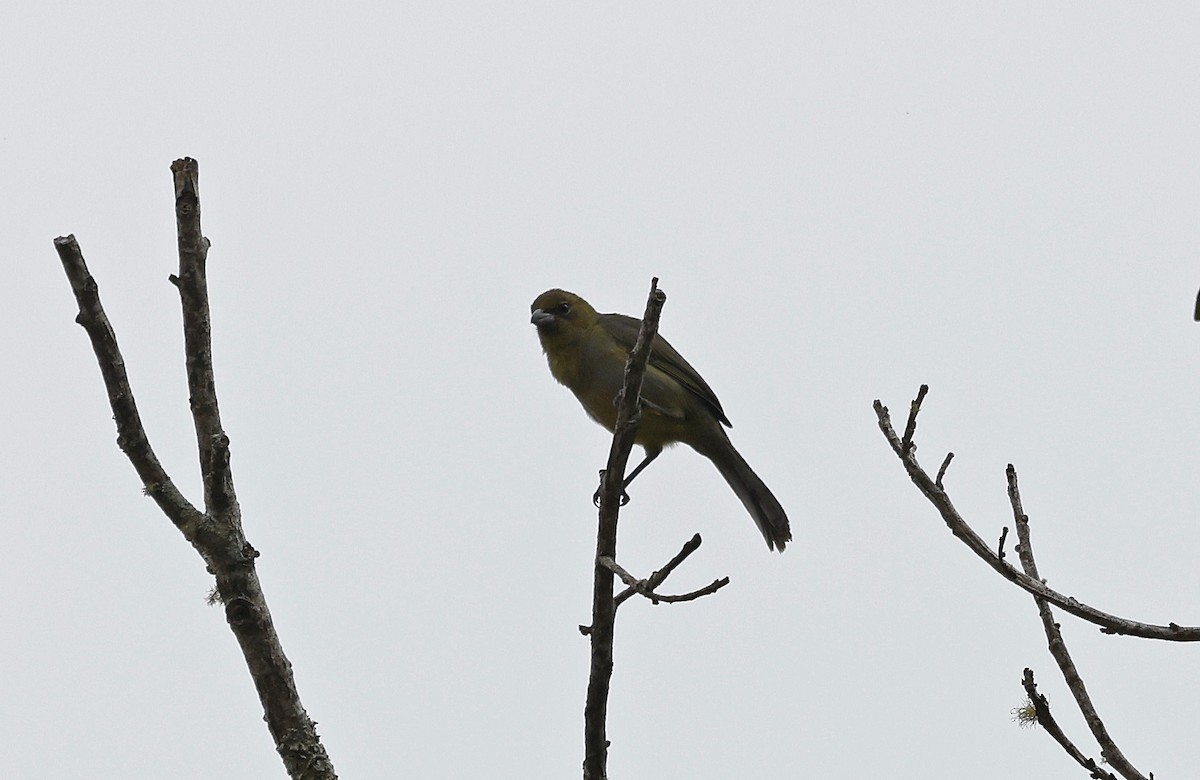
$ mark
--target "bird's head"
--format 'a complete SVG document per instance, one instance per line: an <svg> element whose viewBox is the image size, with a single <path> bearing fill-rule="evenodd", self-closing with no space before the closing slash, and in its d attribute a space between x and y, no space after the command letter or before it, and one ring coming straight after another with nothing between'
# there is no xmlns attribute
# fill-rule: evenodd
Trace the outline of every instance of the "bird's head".
<svg viewBox="0 0 1200 780"><path fill-rule="evenodd" d="M573 341L581 336L595 324L598 316L593 307L580 297L570 292L558 289L551 289L538 296L531 305L531 323L535 325L544 346L554 343L564 343Z"/></svg>

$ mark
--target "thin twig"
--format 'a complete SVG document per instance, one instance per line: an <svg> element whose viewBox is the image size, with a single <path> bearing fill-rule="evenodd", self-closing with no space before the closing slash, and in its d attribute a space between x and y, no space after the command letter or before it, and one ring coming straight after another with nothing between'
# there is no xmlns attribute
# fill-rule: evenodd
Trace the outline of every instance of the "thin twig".
<svg viewBox="0 0 1200 780"><path fill-rule="evenodd" d="M641 592L645 591L645 583L637 578L614 561L611 557L605 556L600 556L598 560L600 564L616 575L624 584Z"/></svg>
<svg viewBox="0 0 1200 780"><path fill-rule="evenodd" d="M679 553L668 562L663 568L652 573L646 581L646 585L651 592L660 586L677 567L701 546L702 542L701 536L697 532L689 541L684 544ZM636 588L630 586L614 597L617 607L637 592Z"/></svg>
<svg viewBox="0 0 1200 780"><path fill-rule="evenodd" d="M1095 780L1117 780L1116 776L1100 768L1094 759L1087 756L1067 737L1051 713L1049 702L1046 697L1038 692L1032 670L1026 667L1023 676L1022 684L1035 711L1037 721L1055 741L1059 743L1072 759L1089 771Z"/></svg>
<svg viewBox="0 0 1200 780"><path fill-rule="evenodd" d="M902 450L905 456L910 454L914 448L913 445L913 438L915 434L917 418L924 399L928 391L928 385L922 384L919 389L918 395L911 405L902 442Z"/></svg>
<svg viewBox="0 0 1200 780"><path fill-rule="evenodd" d="M730 579L726 576L696 590L684 594L672 595L653 594L652 598L653 603L681 603L695 600L705 596L713 594L730 583Z"/></svg>
<svg viewBox="0 0 1200 780"><path fill-rule="evenodd" d="M1042 598L1034 597L1048 642L1049 651L1057 664L1078 707L1101 750L1102 758L1127 780L1147 780L1128 760L1108 732L1093 704L1084 682L1071 657L1060 629L1046 600ZM1041 580L1033 553L1028 517L1023 510L1015 468L1010 463L1006 470L1008 493L1016 525L1018 540L1017 550L1024 572L1033 579ZM1033 674L1026 670L1031 679Z"/></svg>
<svg viewBox="0 0 1200 780"><path fill-rule="evenodd" d="M717 580L702 588L685 594L673 595L656 593L649 580L640 580L607 556L603 556L599 559L601 564L618 576L628 586L626 592L632 591L645 597L654 604L665 603L678 603L695 600L703 596L712 594L730 582L728 577Z"/></svg>
<svg viewBox="0 0 1200 780"><path fill-rule="evenodd" d="M935 480L935 485L939 488L943 488L943 479L954 456L954 452L948 452L937 472Z"/></svg>

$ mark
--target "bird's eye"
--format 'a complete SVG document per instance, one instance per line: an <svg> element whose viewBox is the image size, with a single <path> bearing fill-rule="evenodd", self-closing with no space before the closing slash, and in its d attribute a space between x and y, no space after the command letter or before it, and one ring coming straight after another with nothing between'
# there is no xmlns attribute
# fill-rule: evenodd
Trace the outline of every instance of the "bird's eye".
<svg viewBox="0 0 1200 780"><path fill-rule="evenodd" d="M561 302L553 308L555 314L562 315L566 315L569 311L569 304L565 302Z"/></svg>

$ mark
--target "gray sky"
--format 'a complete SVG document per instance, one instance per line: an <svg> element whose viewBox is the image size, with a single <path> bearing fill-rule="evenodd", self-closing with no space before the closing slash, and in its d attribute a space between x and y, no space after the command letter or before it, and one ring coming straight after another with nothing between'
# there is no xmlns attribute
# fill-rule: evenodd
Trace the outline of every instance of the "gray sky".
<svg viewBox="0 0 1200 780"><path fill-rule="evenodd" d="M302 695L342 777L578 777L588 648L575 627L589 620L594 484L609 438L550 377L528 317L528 302L549 286L575 290L601 310L640 314L652 274L668 294L661 330L713 385L735 425L732 439L790 512L797 541L773 556L713 467L687 448L670 451L637 483L622 522L621 562L646 575L698 530L706 544L670 582L683 591L728 574L732 586L693 605L621 608L610 720L613 778L1082 777L1046 735L1011 723L1023 667L1032 666L1071 734L1089 743L1045 648L1033 603L969 555L910 484L875 426L874 397L901 416L922 381L932 385L917 442L929 468L956 452L947 482L961 511L989 539L1011 522L1002 469L1017 464L1042 570L1053 586L1103 609L1147 621L1197 624L1199 327L1189 320L1197 284L1200 13L1192 4L645 4L104 5L41 3L0 12L0 248L8 278L0 293L6 442L0 498L7 553L0 569L0 744L9 777L282 778L253 688L198 557L155 508L118 449L100 378L51 242L69 231L78 236L119 337L151 440L179 486L200 500L182 360L169 162L186 154L200 160L218 387L248 536ZM1196 648L1109 637L1064 617L1065 634L1108 726L1134 764L1163 778L1194 775Z"/></svg>

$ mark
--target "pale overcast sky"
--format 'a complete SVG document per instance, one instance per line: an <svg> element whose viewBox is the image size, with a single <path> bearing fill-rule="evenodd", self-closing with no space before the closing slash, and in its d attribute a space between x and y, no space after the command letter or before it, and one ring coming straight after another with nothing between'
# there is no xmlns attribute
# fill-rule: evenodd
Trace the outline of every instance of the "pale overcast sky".
<svg viewBox="0 0 1200 780"><path fill-rule="evenodd" d="M1052 586L1108 611L1151 622L1200 623L1196 511L1200 503L1200 326L1191 321L1200 243L1200 10L1192 3L681 3L69 4L50 1L0 11L0 250L8 280L0 288L4 564L0 568L0 755L9 778L283 778L252 685L199 558L148 499L118 448L103 386L51 240L74 232L97 279L154 446L181 489L200 501L182 358L170 161L199 159L219 391L247 533L305 704L343 778L579 777L584 696L595 514L590 499L610 439L551 378L529 319L529 302L549 286L575 290L601 310L641 314L652 275L669 295L660 329L715 388L735 426L731 437L791 514L796 543L772 555L716 469L685 447L668 452L634 485L619 544L625 567L648 575L696 531L706 542L669 584L685 591L729 575L731 586L695 604L621 607L610 719L612 778L1083 778L1046 734L1013 724L1023 667L1033 667L1068 731L1096 755L1045 647L1033 602L969 555L913 487L877 429L870 402L880 397L900 418L922 381L931 386L917 442L929 468L956 452L946 483L963 513L987 539L1011 522L1003 466L1017 465L1043 573ZM1197 648L1110 637L1064 616L1065 635L1106 723L1134 764L1163 778L1194 776Z"/></svg>

